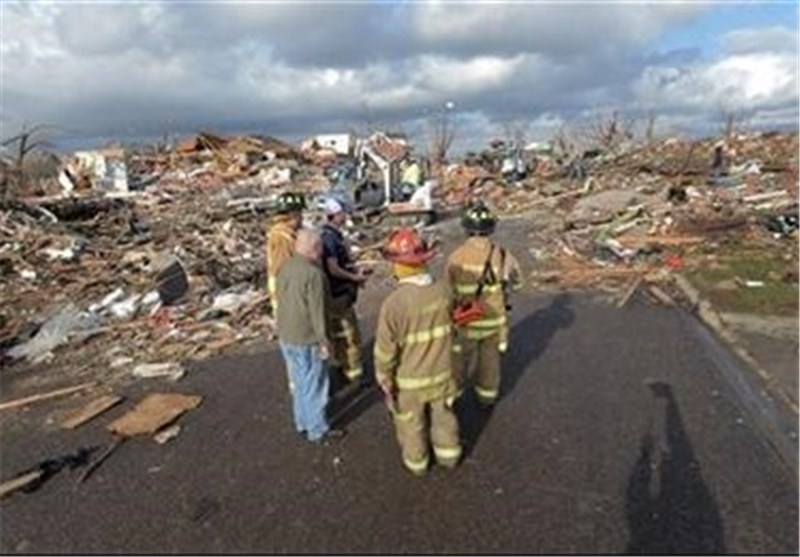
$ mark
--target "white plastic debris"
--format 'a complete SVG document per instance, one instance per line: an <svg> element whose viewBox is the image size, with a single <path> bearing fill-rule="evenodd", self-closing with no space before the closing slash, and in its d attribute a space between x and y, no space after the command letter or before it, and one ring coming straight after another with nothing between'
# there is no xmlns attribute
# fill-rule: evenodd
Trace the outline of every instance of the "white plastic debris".
<svg viewBox="0 0 800 557"><path fill-rule="evenodd" d="M145 378L166 377L173 381L176 381L185 375L185 370L178 362L170 362L166 363L139 364L131 371L135 377Z"/></svg>
<svg viewBox="0 0 800 557"><path fill-rule="evenodd" d="M70 332L79 327L81 320L80 313L74 304L70 303L65 306L42 326L34 337L22 344L13 347L7 352L12 359L25 358L34 361L48 353L58 346L66 342Z"/></svg>
<svg viewBox="0 0 800 557"><path fill-rule="evenodd" d="M211 308L229 313L234 313L242 307L247 305L257 298L260 295L256 291L251 289L241 293L231 292L225 292L220 294L215 297Z"/></svg>
<svg viewBox="0 0 800 557"><path fill-rule="evenodd" d="M140 294L134 294L125 300L111 305L109 309L113 316L122 319L130 319L136 312L138 307L138 303L141 298Z"/></svg>
<svg viewBox="0 0 800 557"><path fill-rule="evenodd" d="M124 296L124 291L121 287L116 289L109 294L98 303L92 305L88 308L90 312L96 313L106 308L110 305L119 300Z"/></svg>
<svg viewBox="0 0 800 557"><path fill-rule="evenodd" d="M133 363L133 358L123 356L113 359L110 363L110 367L116 369Z"/></svg>
<svg viewBox="0 0 800 557"><path fill-rule="evenodd" d="M77 253L72 247L64 249L47 248L43 250L43 251L51 261L55 260L70 261L76 258Z"/></svg>
<svg viewBox="0 0 800 557"><path fill-rule="evenodd" d="M164 444L168 442L178 436L181 430L181 425L176 424L160 431L154 435L153 439L159 444Z"/></svg>

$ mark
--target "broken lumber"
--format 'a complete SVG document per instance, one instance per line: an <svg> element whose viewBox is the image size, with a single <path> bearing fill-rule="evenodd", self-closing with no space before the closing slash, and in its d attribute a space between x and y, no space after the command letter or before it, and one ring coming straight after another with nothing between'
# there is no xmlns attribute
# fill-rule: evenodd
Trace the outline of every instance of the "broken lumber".
<svg viewBox="0 0 800 557"><path fill-rule="evenodd" d="M674 300L663 290L655 285L649 285L648 288L649 292L660 302L665 305L670 306L675 304Z"/></svg>
<svg viewBox="0 0 800 557"><path fill-rule="evenodd" d="M616 238L617 241L628 246L658 245L665 246L676 246L696 244L706 241L705 237L699 236L681 236L659 235L648 236L634 235L623 235Z"/></svg>
<svg viewBox="0 0 800 557"><path fill-rule="evenodd" d="M14 492L24 488L39 480L44 474L44 470L38 469L22 475L18 477L0 484L0 499L2 499Z"/></svg>
<svg viewBox="0 0 800 557"><path fill-rule="evenodd" d="M172 393L155 393L147 396L130 411L107 426L108 430L117 435L125 437L132 437L138 435L152 435L165 426L171 423L187 411L196 408L202 400L201 396Z"/></svg>
<svg viewBox="0 0 800 557"><path fill-rule="evenodd" d="M788 192L784 190L780 190L778 191L769 192L750 195L743 197L743 201L746 203L755 203L774 199L788 196Z"/></svg>
<svg viewBox="0 0 800 557"><path fill-rule="evenodd" d="M115 406L125 398L117 395L105 395L92 401L80 409L72 413L61 423L61 427L67 429L74 429L86 423Z"/></svg>
<svg viewBox="0 0 800 557"><path fill-rule="evenodd" d="M90 382L75 386L29 396L14 400L0 403L0 411L12 409L32 403L68 395L94 387L97 382Z"/></svg>
<svg viewBox="0 0 800 557"><path fill-rule="evenodd" d="M640 276L634 279L631 283L629 287L624 294L617 304L617 308L621 308L625 306L642 283L642 277Z"/></svg>

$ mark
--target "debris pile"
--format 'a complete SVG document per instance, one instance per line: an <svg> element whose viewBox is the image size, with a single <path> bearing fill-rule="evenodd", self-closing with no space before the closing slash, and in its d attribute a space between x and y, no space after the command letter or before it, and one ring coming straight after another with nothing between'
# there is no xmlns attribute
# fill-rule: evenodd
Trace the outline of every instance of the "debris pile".
<svg viewBox="0 0 800 557"><path fill-rule="evenodd" d="M737 237L763 242L765 249L786 249L780 240L797 234L798 135L769 133L733 137L727 142L711 139L696 141L671 139L608 156L596 152L581 158L581 172L576 174L572 163L549 158L540 160L535 170L523 180L513 183L477 164L452 166L446 171L441 197L448 204L480 199L489 203L502 214L515 215L538 209L547 216L531 237L537 267L533 279L568 287L591 286L625 283L642 276L652 283L667 279L670 271L687 264L684 255Z"/></svg>
<svg viewBox="0 0 800 557"><path fill-rule="evenodd" d="M88 365L120 374L143 369L141 364L169 364L191 358L208 356L243 340L272 334L268 299L265 293L265 233L273 201L285 186L312 193L326 189L327 181L318 169L304 164L297 150L271 138L228 138L202 133L179 144L169 152L143 151L125 153L107 150L82 153L67 158L62 171L63 195L0 201L0 303L0 350L3 365L23 360L33 364L51 362L57 355L60 365ZM107 178L111 159L118 163L114 181Z"/></svg>
<svg viewBox="0 0 800 557"><path fill-rule="evenodd" d="M61 194L0 201L0 303L0 364L48 364L58 359L59 366L88 366L116 375L180 377L173 366L188 359L205 358L244 340L271 336L274 328L265 287L265 236L279 193L289 190L305 192L310 206L305 215L311 225L322 219L318 198L332 193L338 185L314 157L269 136L227 137L207 132L179 141L172 149L153 147L125 150L118 148L81 152L65 157L59 179ZM359 258L374 259L384 233L381 216L364 211L357 213L349 237ZM408 153L407 147L376 133L369 143L394 159Z"/></svg>
<svg viewBox="0 0 800 557"><path fill-rule="evenodd" d="M265 287L264 235L276 197L287 189L304 191L310 200L309 224L321 218L315 198L354 186L350 175L363 160L357 153L375 152L379 161L398 161L412 150L405 142L378 133L363 141L344 135L319 136L297 148L267 136L231 137L202 132L174 146L75 153L64 161L59 181L61 194L0 201L0 351L3 365L23 361L32 364L90 365L116 375L181 377L180 361L207 357L244 340L269 336L273 329ZM539 147L533 166L516 169L513 180L507 180L500 166L468 160L442 169L440 185L433 189L439 209L451 209L480 198L506 216L534 211L547 215L530 236L536 267L533 281L569 287L631 283L638 278L654 284L688 263L685 255L732 235L753 237L780 247L787 236L797 237L797 134L758 134L731 138L728 142L668 140L612 154L593 152L572 160ZM361 202L350 237L360 258L374 260L385 232L385 212ZM381 172L394 179L389 164Z"/></svg>
<svg viewBox="0 0 800 557"><path fill-rule="evenodd" d="M797 237L797 135L760 135L736 137L726 145L719 141L682 142L673 139L607 160L598 159L584 180L531 178L520 192L509 192L498 205L499 210L515 213L537 206L549 209L558 217L543 234L550 234L549 248L537 254L540 263L552 262L554 270L540 272L537 278L567 286L606 284L611 278L645 277L650 284L670 278L669 271L700 263L702 259L687 257L725 243L729 244L744 240L760 242L764 248L796 253L798 249L787 250L784 241L787 236Z"/></svg>

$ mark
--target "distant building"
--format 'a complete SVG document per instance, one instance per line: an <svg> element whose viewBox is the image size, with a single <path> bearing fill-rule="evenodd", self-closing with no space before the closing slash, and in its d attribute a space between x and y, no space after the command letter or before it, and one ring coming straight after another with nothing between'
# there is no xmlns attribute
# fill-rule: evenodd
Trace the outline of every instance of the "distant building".
<svg viewBox="0 0 800 557"><path fill-rule="evenodd" d="M354 139L351 133L344 133L340 134L327 134L317 135L314 139L320 149L328 149L340 155L347 155L351 154L354 146Z"/></svg>

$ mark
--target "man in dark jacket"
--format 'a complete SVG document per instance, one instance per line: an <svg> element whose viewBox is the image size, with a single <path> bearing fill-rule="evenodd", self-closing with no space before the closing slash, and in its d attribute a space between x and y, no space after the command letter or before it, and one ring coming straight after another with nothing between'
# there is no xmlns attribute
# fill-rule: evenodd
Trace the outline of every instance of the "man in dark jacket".
<svg viewBox="0 0 800 557"><path fill-rule="evenodd" d="M333 360L347 381L358 382L363 374L361 350L361 338L355 308L358 289L367 279L365 275L355 267L349 248L341 232L341 228L346 220L347 216L342 205L337 200L329 199L325 204L326 222L321 231L323 246L323 265L329 282L331 293L331 335Z"/></svg>

